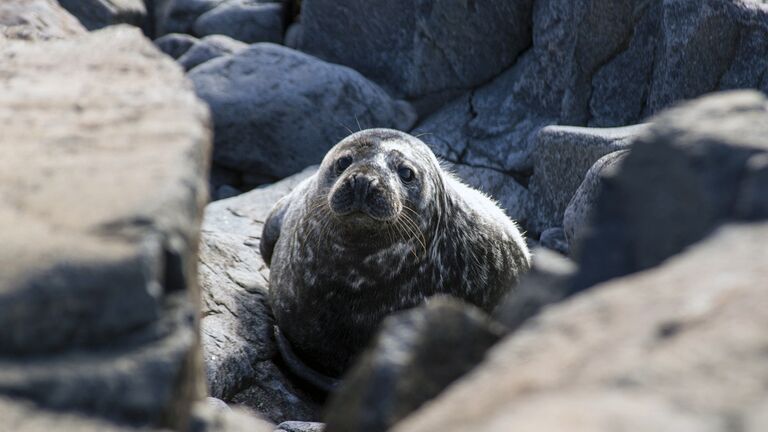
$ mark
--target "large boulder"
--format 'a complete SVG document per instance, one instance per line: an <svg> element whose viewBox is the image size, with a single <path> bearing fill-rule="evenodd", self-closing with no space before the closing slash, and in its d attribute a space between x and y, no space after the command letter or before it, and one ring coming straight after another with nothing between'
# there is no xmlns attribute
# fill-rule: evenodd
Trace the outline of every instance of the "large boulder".
<svg viewBox="0 0 768 432"><path fill-rule="evenodd" d="M269 272L259 253L259 241L263 224L273 204L315 170L311 169L267 187L258 189L234 198L218 201L207 206L204 219L200 260L200 279L203 292L203 302L201 328L206 371L211 395L229 402L240 403L257 411L276 423L287 420L316 420L320 417L318 405L311 396L302 391L277 366L280 362L273 336L273 320L267 300Z"/></svg>
<svg viewBox="0 0 768 432"><path fill-rule="evenodd" d="M382 324L370 347L360 356L355 365L345 376L341 386L334 394L326 409L327 430L337 432L383 432L436 396L454 381L470 370L482 360L487 350L500 339L502 328L490 320L481 310L446 296L438 296L427 300L425 305L390 316Z"/></svg>
<svg viewBox="0 0 768 432"><path fill-rule="evenodd" d="M132 24L141 27L145 26L147 17L147 9L144 0L57 0L61 5L76 17L89 30L93 30L121 23Z"/></svg>
<svg viewBox="0 0 768 432"><path fill-rule="evenodd" d="M0 38L31 40L40 40L59 39L83 35L87 31L77 20L54 0L4 0L0 5Z"/></svg>
<svg viewBox="0 0 768 432"><path fill-rule="evenodd" d="M283 8L281 3L255 3L243 0L224 3L200 16L196 21L193 28L195 34L201 37L208 35L221 34L246 43L266 42L281 43L283 38Z"/></svg>
<svg viewBox="0 0 768 432"><path fill-rule="evenodd" d="M654 266L703 237L718 225L728 220L767 218L768 213L759 211L768 201L764 192L767 185L751 164L768 156L768 99L759 92L737 91L705 97L665 112L654 119L650 128L636 139L628 156L622 161L620 170L610 170L602 180L601 196L594 209L591 225L583 229L583 241L578 248L585 252L577 254L581 269L573 287L574 291L585 289L599 282ZM754 210L746 218L740 209L746 207ZM764 193L755 193L756 188Z"/></svg>
<svg viewBox="0 0 768 432"><path fill-rule="evenodd" d="M353 0L303 0L302 5L302 33L299 45L302 50L334 63L344 64L357 70L382 85L397 96L412 99L425 99L428 106L487 81L514 63L518 55L531 44L530 23L532 0L517 1L495 0L461 2L438 0L411 1L403 0L370 3Z"/></svg>
<svg viewBox="0 0 768 432"><path fill-rule="evenodd" d="M308 166L320 162L327 151L355 127L386 127L408 130L415 120L414 112L408 103L392 99L379 87L349 68L323 62L307 55L281 46L264 43L255 45L234 55L213 60L194 69L189 75L195 85L198 95L209 103L214 114L215 134L214 160L218 165L243 173L254 173L265 179L279 179L295 173Z"/></svg>
<svg viewBox="0 0 768 432"><path fill-rule="evenodd" d="M768 82L760 79L768 69L768 9L760 3L742 0L677 0L673 1L607 0L542 0L533 9L533 44L511 67L489 82L468 92L421 122L415 132L431 133L425 139L441 157L452 162L497 169L523 185L535 182L537 141L541 127L553 124L598 127L617 127L638 123L677 101L717 90L744 88L768 89ZM535 235L556 223L568 201L568 197L551 209L533 205L528 217L533 223L528 229ZM551 213L559 217L546 217Z"/></svg>
<svg viewBox="0 0 768 432"><path fill-rule="evenodd" d="M4 124L0 142L0 192L4 204L0 208L0 224L14 228L1 230L0 267L0 393L34 402L38 406L61 410L74 410L132 424L184 428L193 402L203 393L197 319L199 295L196 273L196 259L201 211L207 198L206 181L211 141L208 110L195 96L181 69L133 28L115 27L71 39L41 43L11 41L0 45L0 123Z"/></svg>
<svg viewBox="0 0 768 432"><path fill-rule="evenodd" d="M768 271L764 258L768 236L767 223L728 225L700 243L656 268L597 286L570 301L552 306L492 349L486 362L434 401L392 429L397 432L508 431L566 430L573 431L699 431L728 432L737 424L743 431L758 432L768 427L764 413L768 399L768 365L765 361L765 348L768 344L768 297L764 289Z"/></svg>

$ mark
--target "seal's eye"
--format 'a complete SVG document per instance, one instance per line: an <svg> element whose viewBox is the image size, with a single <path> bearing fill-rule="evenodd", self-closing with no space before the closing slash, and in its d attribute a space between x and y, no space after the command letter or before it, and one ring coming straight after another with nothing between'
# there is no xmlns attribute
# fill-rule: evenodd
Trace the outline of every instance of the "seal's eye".
<svg viewBox="0 0 768 432"><path fill-rule="evenodd" d="M337 173L341 173L345 170L351 165L352 161L352 157L350 156L344 156L338 159L337 158L336 165L335 163Z"/></svg>
<svg viewBox="0 0 768 432"><path fill-rule="evenodd" d="M413 170L405 166L400 166L398 169L398 174L401 179L405 182L411 182L415 177Z"/></svg>

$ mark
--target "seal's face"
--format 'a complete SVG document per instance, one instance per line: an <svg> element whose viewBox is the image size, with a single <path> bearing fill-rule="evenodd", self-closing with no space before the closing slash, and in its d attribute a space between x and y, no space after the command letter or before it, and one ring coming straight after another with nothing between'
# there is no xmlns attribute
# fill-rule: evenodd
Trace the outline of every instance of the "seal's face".
<svg viewBox="0 0 768 432"><path fill-rule="evenodd" d="M326 156L321 167L320 189L326 197L328 207L335 217L341 219L346 227L369 230L384 229L405 217L403 213L407 213L409 219L419 218L431 193L435 179L434 173L437 162L428 147L416 138L401 132L385 129L370 129L351 135L335 146Z"/></svg>

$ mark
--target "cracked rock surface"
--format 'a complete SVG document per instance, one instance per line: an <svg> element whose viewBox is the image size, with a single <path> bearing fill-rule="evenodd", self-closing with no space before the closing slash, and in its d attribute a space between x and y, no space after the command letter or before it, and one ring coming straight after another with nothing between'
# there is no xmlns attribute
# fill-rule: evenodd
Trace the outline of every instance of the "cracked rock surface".
<svg viewBox="0 0 768 432"><path fill-rule="evenodd" d="M269 271L258 252L262 226L273 204L280 198L291 191L299 182L313 173L315 169L310 169L268 187L257 189L237 197L215 202L206 207L200 255L200 274L203 297L202 340L209 386L211 395L229 402L243 404L277 423L288 420L319 420L319 407L313 397L300 389L278 368L279 358L273 338L273 319L267 302L268 278Z"/></svg>

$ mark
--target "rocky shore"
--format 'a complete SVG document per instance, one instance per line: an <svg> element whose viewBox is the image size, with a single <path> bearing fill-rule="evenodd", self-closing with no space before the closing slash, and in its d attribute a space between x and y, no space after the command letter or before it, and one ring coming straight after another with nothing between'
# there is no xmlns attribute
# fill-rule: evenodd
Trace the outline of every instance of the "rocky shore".
<svg viewBox="0 0 768 432"><path fill-rule="evenodd" d="M0 6L0 323L0 431L398 431L768 431L768 100L768 2L756 0L528 0L363 2L359 0L4 0ZM269 303L269 271L258 252L262 226L273 204L311 174L327 150L349 133L371 127L395 128L420 137L460 179L494 198L521 225L534 252L534 267L491 315L448 297L391 316L333 394L327 395L290 373L276 347Z"/></svg>

